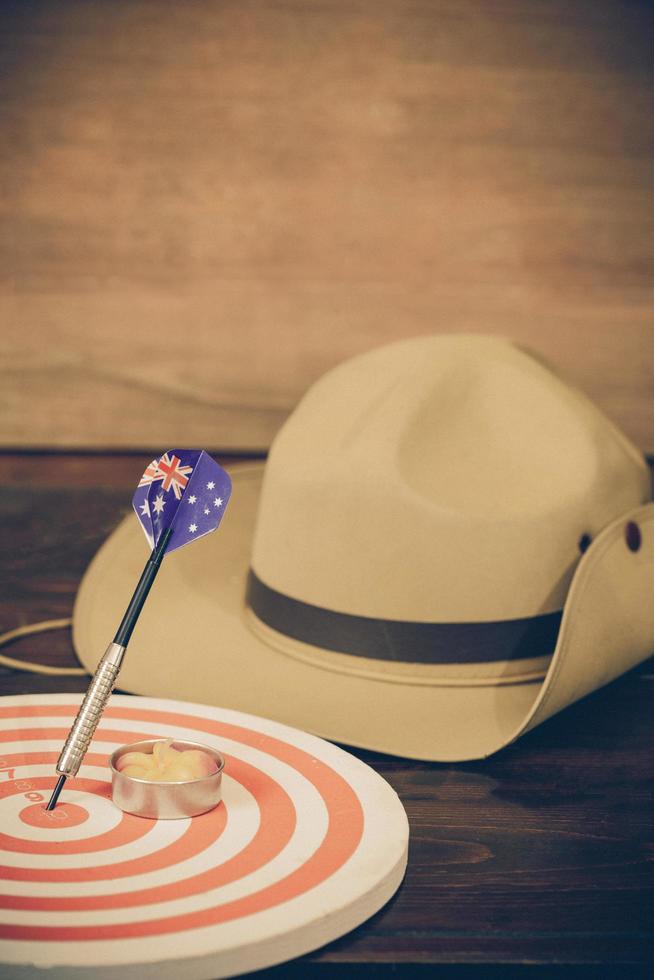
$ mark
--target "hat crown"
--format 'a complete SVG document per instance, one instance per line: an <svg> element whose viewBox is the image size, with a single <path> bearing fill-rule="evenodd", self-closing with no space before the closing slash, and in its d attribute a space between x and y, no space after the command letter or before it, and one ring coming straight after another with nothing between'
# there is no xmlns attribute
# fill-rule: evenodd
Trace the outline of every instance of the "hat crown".
<svg viewBox="0 0 654 980"><path fill-rule="evenodd" d="M579 555L577 543L582 533L593 536L614 517L648 498L648 472L636 448L587 400L534 357L504 338L470 335L440 336L403 341L359 356L335 368L312 387L277 436L267 464L253 551L253 568L263 582L286 595L320 607L362 616L429 622L483 621L518 618L561 609Z"/></svg>

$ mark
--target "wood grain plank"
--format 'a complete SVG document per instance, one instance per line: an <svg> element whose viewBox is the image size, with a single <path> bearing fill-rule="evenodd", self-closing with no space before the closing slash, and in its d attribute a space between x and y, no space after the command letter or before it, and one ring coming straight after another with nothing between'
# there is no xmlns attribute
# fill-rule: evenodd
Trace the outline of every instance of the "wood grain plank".
<svg viewBox="0 0 654 980"><path fill-rule="evenodd" d="M322 372L347 357L398 338L428 333L472 331L508 334L536 348L595 399L644 450L654 450L654 220L652 10L647 4L424 0L302 3L298 0L179 4L167 0L28 2L6 2L0 30L0 313L3 353L0 369L0 446L131 447L187 441L221 449L264 449L303 392Z"/></svg>

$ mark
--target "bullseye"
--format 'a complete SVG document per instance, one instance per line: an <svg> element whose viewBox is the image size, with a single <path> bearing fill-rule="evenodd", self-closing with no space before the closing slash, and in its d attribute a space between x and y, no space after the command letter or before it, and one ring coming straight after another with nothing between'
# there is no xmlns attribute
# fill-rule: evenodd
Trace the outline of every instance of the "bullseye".
<svg viewBox="0 0 654 980"><path fill-rule="evenodd" d="M88 812L84 807L71 803L61 803L53 811L46 811L44 802L39 802L26 807L18 815L20 820L27 825L57 831L64 827L68 828L80 825L90 818Z"/></svg>
<svg viewBox="0 0 654 980"><path fill-rule="evenodd" d="M113 696L79 776L71 780L54 811L45 811L57 750L78 707L73 696L0 698L0 962L67 967L82 966L89 980L108 965L125 968L125 980L136 980L156 956L158 980L232 975L265 966L316 947L362 921L384 903L400 882L406 857L406 818L396 796L377 774L341 750L304 733L241 713L169 701ZM226 756L222 805L193 819L151 820L122 813L112 801L107 757L119 744L165 736L210 744Z"/></svg>

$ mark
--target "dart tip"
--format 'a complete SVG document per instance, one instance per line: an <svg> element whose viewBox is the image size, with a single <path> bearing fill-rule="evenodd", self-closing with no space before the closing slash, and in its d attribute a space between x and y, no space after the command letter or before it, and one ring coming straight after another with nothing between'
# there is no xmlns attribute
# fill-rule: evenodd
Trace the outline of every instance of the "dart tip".
<svg viewBox="0 0 654 980"><path fill-rule="evenodd" d="M53 810L56 805L58 798L65 783L67 776L63 773L59 778L48 803L45 809L49 811Z"/></svg>

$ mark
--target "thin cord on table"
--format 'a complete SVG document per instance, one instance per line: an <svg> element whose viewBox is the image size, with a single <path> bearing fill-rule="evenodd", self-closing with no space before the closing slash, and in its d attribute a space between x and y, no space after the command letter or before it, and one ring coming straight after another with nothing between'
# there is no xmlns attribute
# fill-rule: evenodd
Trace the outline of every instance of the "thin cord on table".
<svg viewBox="0 0 654 980"><path fill-rule="evenodd" d="M88 671L83 668L50 666L16 659L0 654L0 665L8 668L40 674L56 676L88 676ZM0 648L22 637L47 631L69 627L72 623L72 618L63 618L65 619L49 620L16 628L0 635Z"/></svg>

